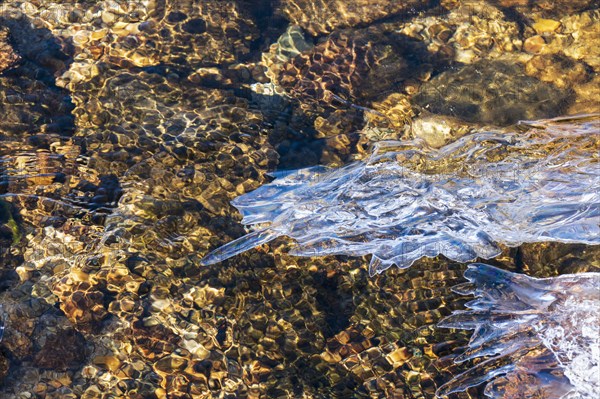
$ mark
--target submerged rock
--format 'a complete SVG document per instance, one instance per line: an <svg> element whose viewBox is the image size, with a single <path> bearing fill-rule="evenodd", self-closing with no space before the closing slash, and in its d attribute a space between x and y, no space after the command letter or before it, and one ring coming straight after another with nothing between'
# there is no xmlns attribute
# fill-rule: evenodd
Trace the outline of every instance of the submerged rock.
<svg viewBox="0 0 600 399"><path fill-rule="evenodd" d="M369 80L369 76L379 63L384 63L390 71L390 77L396 79L403 76L407 68L406 62L399 55L399 51L392 44L381 41L377 43L372 42L374 35L365 32L339 31L329 36L310 51L298 55L283 65L279 74L277 82L288 93L303 103L310 104L315 102L326 106L333 104L341 105L345 102L356 102L357 97L366 97L364 90L360 90Z"/></svg>
<svg viewBox="0 0 600 399"><path fill-rule="evenodd" d="M569 90L561 90L549 83L541 82L534 78L526 76L523 68L517 64L513 64L502 61L485 61L466 66L457 71L449 70L435 77L421 87L421 91L412 98L415 103L434 113L452 116L471 122L501 125L509 125L519 120L544 118L562 114L570 102L572 96Z"/></svg>
<svg viewBox="0 0 600 399"><path fill-rule="evenodd" d="M471 264L464 275L470 282L454 287L455 292L465 295L474 295L476 299L466 304L468 311L456 311L438 324L442 327L475 330L466 351L454 358L455 364L482 357L489 357L439 388L436 396L441 397L487 382L485 393L488 397L506 399L532 397L547 399L572 398L595 398L600 390L600 323L600 273L565 274L557 277L540 279L508 272L485 264Z"/></svg>
<svg viewBox="0 0 600 399"><path fill-rule="evenodd" d="M402 84L408 80L427 80L434 65L441 66L444 61L429 53L421 43L414 39L381 26L357 30L342 30L336 31L324 38L313 47L305 50L280 65L274 64L277 68L270 67L272 75L276 74L274 82L282 88L292 97L297 99L305 106L317 106L321 108L334 107L347 107L356 104L358 108L369 107L371 101L389 92L391 88Z"/></svg>
<svg viewBox="0 0 600 399"><path fill-rule="evenodd" d="M402 268L425 256L432 257L442 254L453 260L463 262L480 257L488 259L501 253L497 242L516 247L524 242L554 241L599 244L599 178L596 155L600 139L597 116L586 118L569 118L522 123L523 132L507 131L484 131L466 136L436 151L418 142L380 142L366 161L353 163L334 171L321 166L281 173L275 181L233 201L244 217L243 224L259 226L255 231L212 252L203 259L203 264L213 264L281 236L290 236L297 244L292 253L303 256L342 254L353 256L371 254L370 274L380 273L394 264Z"/></svg>

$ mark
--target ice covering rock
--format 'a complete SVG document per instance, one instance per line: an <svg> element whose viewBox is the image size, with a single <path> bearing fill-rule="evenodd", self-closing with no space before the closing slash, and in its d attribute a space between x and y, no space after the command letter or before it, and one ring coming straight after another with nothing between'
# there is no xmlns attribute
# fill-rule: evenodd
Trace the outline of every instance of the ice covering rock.
<svg viewBox="0 0 600 399"><path fill-rule="evenodd" d="M488 358L439 388L436 394L440 397L489 381L485 389L485 394L493 398L588 399L597 398L600 388L600 273L569 274L551 278L540 279L508 272L485 264L471 264L465 274L469 282L453 288L458 293L477 297L466 305L469 310L456 312L439 323L441 327L475 330L465 352L454 359L457 363L480 357Z"/></svg>
<svg viewBox="0 0 600 399"><path fill-rule="evenodd" d="M2 305L0 305L0 342L1 342L4 335L5 325L5 317Z"/></svg>
<svg viewBox="0 0 600 399"><path fill-rule="evenodd" d="M335 254L358 255L372 254L370 273L379 273L393 265L405 268L423 256L434 257L441 254L452 260L466 262L478 257L489 259L501 253L496 243L517 246L525 242L552 241L591 244L600 244L600 160L598 155L600 140L598 115L585 116L521 123L510 130L488 130L469 135L439 149L428 148L422 141L377 143L368 159L333 170L321 166L279 173L273 182L235 199L232 203L243 214L243 224L258 226L256 230L208 254L201 262L206 265L216 263L280 236L289 236L298 244L293 250L294 255L315 256Z"/></svg>

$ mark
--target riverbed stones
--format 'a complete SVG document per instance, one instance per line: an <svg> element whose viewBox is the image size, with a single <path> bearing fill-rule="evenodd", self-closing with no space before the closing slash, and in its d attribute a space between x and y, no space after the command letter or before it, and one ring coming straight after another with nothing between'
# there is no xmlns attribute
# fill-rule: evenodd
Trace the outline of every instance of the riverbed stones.
<svg viewBox="0 0 600 399"><path fill-rule="evenodd" d="M368 24L380 19L408 14L417 10L430 7L435 2L414 0L404 1L382 0L352 0L348 1L330 0L309 1L305 0L283 0L280 5L280 12L293 24L298 25L314 36L329 33L339 28L351 27Z"/></svg>
<svg viewBox="0 0 600 399"><path fill-rule="evenodd" d="M563 89L574 88L591 80L593 75L593 69L583 62L575 60L563 55L555 54L557 55L537 55L531 58L525 65L525 70L527 75L536 77L541 81L551 83L557 87Z"/></svg>
<svg viewBox="0 0 600 399"><path fill-rule="evenodd" d="M214 267L198 268L198 258L209 250L245 233L228 201L265 183L275 166L306 166L307 162L343 164L356 155L357 129L367 124L395 137L413 121L431 122L411 99L430 78L459 72L461 59L473 63L519 50L518 24L494 9L460 14L460 24L447 23L441 15L419 28L424 13L413 22L399 9L362 10L342 15L342 7L305 19L314 9L292 10L286 0L272 13L291 16L308 30L291 26L270 61L259 66L260 52L286 27L279 16L276 23L258 15L256 2L190 1L33 1L19 7L35 30L12 43L17 54L30 39L24 59L3 73L1 106L7 117L1 126L2 179L21 200L10 203L10 217L2 217L2 242L12 263L2 263L1 301L7 311L7 332L0 346L0 376L5 363L11 369L0 390L0 396L62 398L145 397L344 397L353 396L428 397L448 377L462 371L443 357L466 340L466 335L441 333L430 325L464 304L448 288L460 281L464 266L426 259L408 271L393 270L370 280L361 258L333 257L307 259L291 257L280 241ZM593 39L595 14L589 13L587 22L579 13L573 22L547 15L561 23L558 29L540 33L549 44L576 26ZM577 40L568 57L593 67L593 48ZM526 255L528 271L549 260L536 257L534 248ZM63 355L68 345L84 355L52 359L52 348ZM517 255L506 253L498 261L514 269ZM40 323L44 311L60 318L61 323ZM460 42L476 56L459 58ZM593 79L581 84L581 90L593 92ZM41 58L36 52L44 46L54 49ZM350 8L357 3L320 2ZM67 345L52 344L63 333ZM498 39L490 47L488 28ZM293 157L285 154L285 148L299 150ZM8 77L18 67L25 75ZM393 8L413 3L388 2ZM462 9L453 3L448 12ZM541 71L528 78L542 79ZM356 67L365 75L351 74Z"/></svg>
<svg viewBox="0 0 600 399"><path fill-rule="evenodd" d="M496 58L503 55L520 51L522 44L522 39L519 26L516 22L506 18L501 10L485 2L467 0L463 0L453 7L446 13L420 16L410 21L399 24L399 31L422 42L429 51L444 55L449 59L461 64L470 64L482 59Z"/></svg>
<svg viewBox="0 0 600 399"><path fill-rule="evenodd" d="M0 27L0 73L5 70L15 65L20 58L15 52L8 40L9 38L9 33L8 29Z"/></svg>

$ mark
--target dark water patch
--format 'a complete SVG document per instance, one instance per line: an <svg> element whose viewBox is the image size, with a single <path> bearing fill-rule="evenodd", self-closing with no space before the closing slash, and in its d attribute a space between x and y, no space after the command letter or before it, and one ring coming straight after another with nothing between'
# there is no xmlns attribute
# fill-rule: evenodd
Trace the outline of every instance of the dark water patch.
<svg viewBox="0 0 600 399"><path fill-rule="evenodd" d="M347 328L350 324L349 316L355 311L353 304L351 293L343 291L340 286L341 285L340 276L336 274L332 276L328 276L326 271L315 273L313 277L315 285L317 289L316 299L320 309L325 313L325 317L326 325L322 329L323 334L326 339L330 338L341 331Z"/></svg>
<svg viewBox="0 0 600 399"><path fill-rule="evenodd" d="M12 135L26 133L30 134L42 131L65 136L71 136L75 129L73 116L70 114L74 107L68 92L56 86L56 77L68 69L72 61L73 49L68 43L59 42L47 28L34 28L31 20L24 16L18 19L0 18L0 25L10 28L12 45L21 58L20 64L0 75L0 90L5 93L0 104L0 112L4 116L0 122L0 132Z"/></svg>

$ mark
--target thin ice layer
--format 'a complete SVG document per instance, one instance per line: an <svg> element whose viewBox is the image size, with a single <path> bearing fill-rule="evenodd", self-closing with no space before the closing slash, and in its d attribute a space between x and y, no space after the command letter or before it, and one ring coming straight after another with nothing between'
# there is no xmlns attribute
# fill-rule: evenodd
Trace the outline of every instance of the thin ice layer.
<svg viewBox="0 0 600 399"><path fill-rule="evenodd" d="M226 245L204 259L203 264L216 263L280 236L289 236L298 244L292 253L304 256L316 256L333 254L362 255L372 254L370 273L379 273L393 265L405 268L423 256L434 257L441 254L452 260L464 262L479 258L489 259L499 254L497 243L516 246L524 242L554 241L591 244L600 244L600 167L598 153L600 141L598 115L521 123L510 131L482 131L462 138L440 149L431 149L421 142L379 142L368 159L333 170L317 167L283 173L271 183L235 199L232 203L244 215L243 224L261 224L261 234L254 233Z"/></svg>
<svg viewBox="0 0 600 399"><path fill-rule="evenodd" d="M488 381L485 391L486 395L493 398L521 398L534 397L542 399L576 398L587 399L597 398L600 388L600 273L582 273L543 279L538 279L505 271L485 264L471 264L464 275L471 282L455 288L458 293L474 295L475 299L466 305L469 310L456 312L439 323L440 327L475 330L465 352L453 360L458 363L478 357L490 357L440 387L436 394L441 397Z"/></svg>
<svg viewBox="0 0 600 399"><path fill-rule="evenodd" d="M0 305L0 340L1 342L4 335L5 325L5 316L2 305Z"/></svg>

